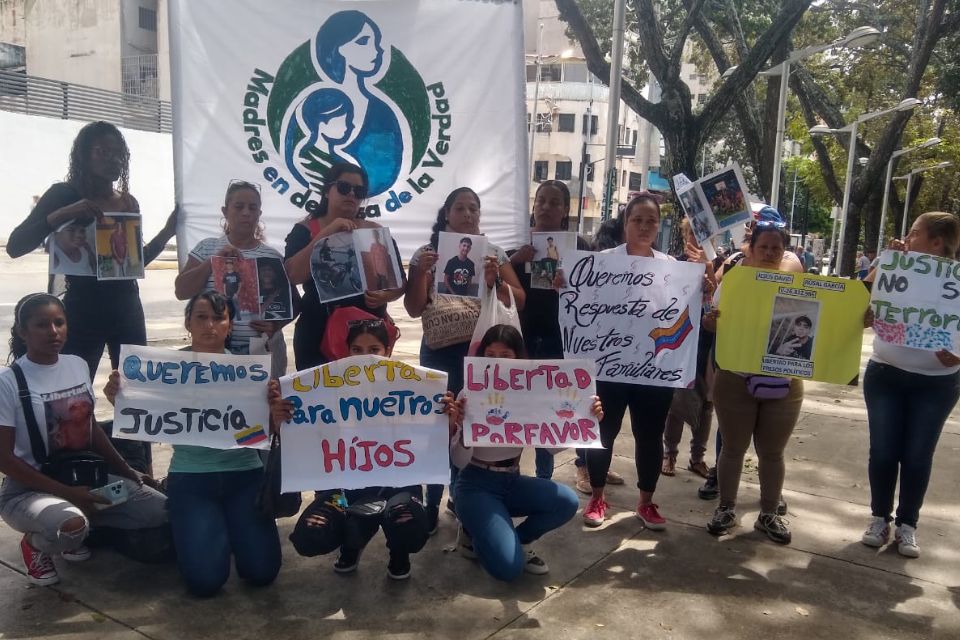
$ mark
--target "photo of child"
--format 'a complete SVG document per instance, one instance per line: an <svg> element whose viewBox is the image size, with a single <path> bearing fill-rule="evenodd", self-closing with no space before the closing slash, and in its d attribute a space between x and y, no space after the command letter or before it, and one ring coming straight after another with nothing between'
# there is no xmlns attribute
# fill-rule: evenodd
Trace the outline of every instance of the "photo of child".
<svg viewBox="0 0 960 640"><path fill-rule="evenodd" d="M49 273L80 276L97 276L96 253L93 243L96 236L96 222L86 224L73 222L69 222L53 233L48 237L49 267Z"/></svg>
<svg viewBox="0 0 960 640"><path fill-rule="evenodd" d="M211 259L214 288L234 303L235 321L256 319L260 319L260 298L256 259L246 259L239 257L231 257L213 256Z"/></svg>
<svg viewBox="0 0 960 640"><path fill-rule="evenodd" d="M124 213L108 213L95 223L96 233L97 276L99 280L122 279L136 279L144 277L143 252L141 218L140 214Z"/></svg>
<svg viewBox="0 0 960 640"><path fill-rule="evenodd" d="M568 250L576 249L576 234L572 232L532 232L531 237L531 243L535 250L534 260L526 264L526 270L531 276L531 288L542 289L553 289L553 280L560 263L563 253Z"/></svg>
<svg viewBox="0 0 960 640"><path fill-rule="evenodd" d="M439 236L438 249L438 265L443 265L442 269L436 269L436 284L438 293L468 297L479 297L479 286L477 279L479 274L478 265L482 265L486 251L487 241L485 236L460 234L441 232Z"/></svg>

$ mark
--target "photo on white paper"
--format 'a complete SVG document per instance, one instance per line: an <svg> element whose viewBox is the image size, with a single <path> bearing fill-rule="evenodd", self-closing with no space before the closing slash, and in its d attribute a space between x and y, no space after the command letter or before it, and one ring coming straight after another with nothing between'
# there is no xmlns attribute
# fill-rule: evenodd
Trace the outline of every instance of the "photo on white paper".
<svg viewBox="0 0 960 640"><path fill-rule="evenodd" d="M564 252L577 249L577 235L573 232L532 232L531 243L535 250L534 259L525 266L531 278L530 283L531 288L538 289L553 289L553 281Z"/></svg>
<svg viewBox="0 0 960 640"><path fill-rule="evenodd" d="M281 258L262 256L256 259L260 317L264 320L290 320L293 313L291 287Z"/></svg>
<svg viewBox="0 0 960 640"><path fill-rule="evenodd" d="M132 213L105 213L96 223L97 278L101 280L135 279L144 278L143 244L142 239L142 222L140 214Z"/></svg>
<svg viewBox="0 0 960 640"><path fill-rule="evenodd" d="M260 310L260 298L256 258L230 257L216 255L211 257L213 288L232 302L236 320L246 320L259 318Z"/></svg>
<svg viewBox="0 0 960 640"><path fill-rule="evenodd" d="M719 226L711 211L700 198L697 190L691 187L684 191L678 193L678 198L689 220L692 232L697 241L701 246L711 237L721 233Z"/></svg>
<svg viewBox="0 0 960 640"><path fill-rule="evenodd" d="M483 278L483 265L487 250L487 241L486 236L440 232L438 244L438 258L436 270L436 285L438 293L443 294L479 298L479 283Z"/></svg>
<svg viewBox="0 0 960 640"><path fill-rule="evenodd" d="M768 336L767 355L798 360L812 361L815 338L817 332L820 302L813 300L802 300L792 297L779 295L775 297Z"/></svg>
<svg viewBox="0 0 960 640"><path fill-rule="evenodd" d="M738 223L750 219L752 215L750 201L747 188L738 165L734 164L721 170L705 176L697 181L696 185L701 191L704 201L715 219L719 230L724 230Z"/></svg>
<svg viewBox="0 0 960 640"><path fill-rule="evenodd" d="M355 229L353 233L355 249L360 257L360 274L364 291L379 291L396 289L404 285L395 246L391 238L389 228L375 228Z"/></svg>
<svg viewBox="0 0 960 640"><path fill-rule="evenodd" d="M325 237L315 244L311 256L311 272L321 302L329 302L358 295L364 292L359 265L352 232L341 232Z"/></svg>
<svg viewBox="0 0 960 640"><path fill-rule="evenodd" d="M70 221L48 236L47 245L49 256L49 273L76 276L97 276L96 247L96 222L82 223L74 221Z"/></svg>

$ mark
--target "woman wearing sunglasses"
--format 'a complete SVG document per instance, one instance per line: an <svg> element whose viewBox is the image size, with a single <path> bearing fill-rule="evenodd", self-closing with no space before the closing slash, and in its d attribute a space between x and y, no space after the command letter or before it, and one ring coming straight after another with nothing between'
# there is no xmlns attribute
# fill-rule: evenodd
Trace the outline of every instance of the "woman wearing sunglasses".
<svg viewBox="0 0 960 640"><path fill-rule="evenodd" d="M379 228L379 224L359 218L360 205L369 193L369 179L364 169L352 163L336 163L327 172L320 207L295 225L286 238L285 265L291 284L302 284L304 292L300 315L294 331L294 349L296 370L304 370L324 363L327 359L321 354L320 347L330 314L338 307L353 306L382 318L387 316L387 304L403 296L406 282L396 289L381 291L367 291L362 294L326 303L320 301L319 294L311 276L310 259L315 245L331 235L360 228Z"/></svg>
<svg viewBox="0 0 960 640"><path fill-rule="evenodd" d="M227 187L222 214L223 236L204 238L190 252L187 263L175 281L175 293L178 300L187 300L203 291L216 289L213 274L213 258L226 258L255 260L262 257L281 259L280 253L264 242L264 228L261 222L261 197L259 185L241 180L232 180ZM264 335L267 339L270 353L277 356L272 358L271 376L280 377L286 374L286 346L281 329L291 320L273 321L250 317L245 314L235 316L228 346L232 354L245 355L250 353L251 340ZM233 272L232 277L239 279L239 275Z"/></svg>

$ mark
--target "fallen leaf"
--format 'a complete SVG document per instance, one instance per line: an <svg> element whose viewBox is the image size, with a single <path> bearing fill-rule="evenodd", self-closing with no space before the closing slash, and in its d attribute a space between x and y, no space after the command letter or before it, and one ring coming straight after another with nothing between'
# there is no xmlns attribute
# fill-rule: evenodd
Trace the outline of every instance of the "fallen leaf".
<svg viewBox="0 0 960 640"><path fill-rule="evenodd" d="M660 621L659 626L665 630L670 631L674 628L673 627Z"/></svg>
<svg viewBox="0 0 960 640"><path fill-rule="evenodd" d="M96 622L101 623L105 622L106 621L106 617L99 613L94 612L90 614L92 619Z"/></svg>
<svg viewBox="0 0 960 640"><path fill-rule="evenodd" d="M796 607L795 610L798 615L806 617L809 616L809 611L802 607Z"/></svg>

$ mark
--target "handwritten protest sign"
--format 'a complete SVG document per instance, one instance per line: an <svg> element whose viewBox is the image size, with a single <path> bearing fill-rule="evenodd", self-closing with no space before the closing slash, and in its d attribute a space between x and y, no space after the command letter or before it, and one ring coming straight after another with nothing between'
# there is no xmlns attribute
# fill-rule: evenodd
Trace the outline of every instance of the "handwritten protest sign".
<svg viewBox="0 0 960 640"><path fill-rule="evenodd" d="M113 436L117 438L174 444L187 444L219 449L246 448L268 448L269 414L266 389L270 368L270 356L236 356L228 354L199 353L141 346L122 345L120 357L120 388L115 404Z"/></svg>
<svg viewBox="0 0 960 640"><path fill-rule="evenodd" d="M799 273L762 270L741 266L724 275L720 297L716 355L719 367L732 371L809 379L838 384L849 384L859 373L863 328L863 316L868 303L867 289L858 281Z"/></svg>
<svg viewBox="0 0 960 640"><path fill-rule="evenodd" d="M875 314L873 328L878 339L902 346L934 351L945 349L960 354L960 262L940 257L913 252L900 252L887 250L881 254L872 291L871 303Z"/></svg>
<svg viewBox="0 0 960 640"><path fill-rule="evenodd" d="M553 361L483 358L466 358L464 366L464 386L465 409L463 436L465 446L500 447L601 448L598 423L591 411L595 389L595 366L593 360L561 360Z"/></svg>
<svg viewBox="0 0 960 640"><path fill-rule="evenodd" d="M369 486L406 486L414 484L443 484L449 480L448 421L440 402L446 390L447 377L445 373L377 356L367 355L346 358L279 379L282 395L294 403L293 419L282 425L282 486L284 491L363 488Z"/></svg>
<svg viewBox="0 0 960 640"><path fill-rule="evenodd" d="M595 361L597 380L671 387L685 387L693 382L696 372L697 338L700 324L703 269L702 264L630 256L623 254L571 251L563 256L567 285L560 293L559 316L564 346L564 356L568 359L588 358Z"/></svg>

